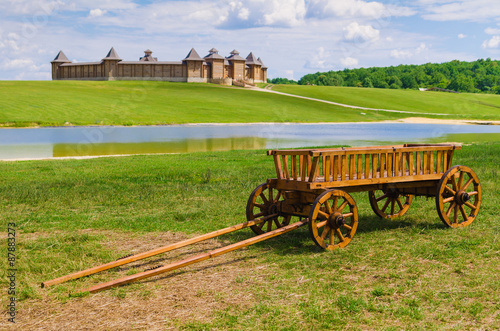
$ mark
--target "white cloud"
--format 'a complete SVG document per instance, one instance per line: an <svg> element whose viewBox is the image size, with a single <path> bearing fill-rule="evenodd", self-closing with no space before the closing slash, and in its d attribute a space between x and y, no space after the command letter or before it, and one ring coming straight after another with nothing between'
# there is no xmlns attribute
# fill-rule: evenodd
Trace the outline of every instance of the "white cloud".
<svg viewBox="0 0 500 331"><path fill-rule="evenodd" d="M486 34L493 35L500 35L500 28L486 28L485 31Z"/></svg>
<svg viewBox="0 0 500 331"><path fill-rule="evenodd" d="M98 17L102 16L108 12L99 8L95 9L90 10L89 15L90 18Z"/></svg>
<svg viewBox="0 0 500 331"><path fill-rule="evenodd" d="M344 57L346 58L341 58L340 61L343 67L346 68L352 68L357 66L359 61L358 60L358 59L351 57Z"/></svg>
<svg viewBox="0 0 500 331"><path fill-rule="evenodd" d="M373 42L379 39L380 34L379 30L375 29L370 25L361 25L356 22L353 22L343 29L344 33L344 40L352 42Z"/></svg>
<svg viewBox="0 0 500 331"><path fill-rule="evenodd" d="M485 49L492 49L499 48L500 46L500 35L496 35L498 36L492 36L492 38L483 42L482 47Z"/></svg>
<svg viewBox="0 0 500 331"><path fill-rule="evenodd" d="M500 15L500 7L497 0L452 0L448 1L420 1L420 3L424 5L424 10L428 12L421 16L425 19L437 21L449 21L456 20L479 22L484 23L485 20L496 20Z"/></svg>
<svg viewBox="0 0 500 331"><path fill-rule="evenodd" d="M294 80L294 71L292 70L286 70L285 73L285 78L287 78L291 80Z"/></svg>
<svg viewBox="0 0 500 331"><path fill-rule="evenodd" d="M399 59L410 58L413 54L411 51L407 50L406 50L395 49L391 51L390 56L393 58Z"/></svg>
<svg viewBox="0 0 500 331"><path fill-rule="evenodd" d="M426 51L428 49L426 44L425 43L421 43L417 48L415 52L417 54L419 54Z"/></svg>
<svg viewBox="0 0 500 331"><path fill-rule="evenodd" d="M340 1L336 0L310 0L308 6L308 17L329 17L356 18L363 17L373 19L385 18L395 16L410 16L416 13L411 8L393 5L387 5L377 1L368 2L357 0L344 0Z"/></svg>
<svg viewBox="0 0 500 331"><path fill-rule="evenodd" d="M8 60L3 63L1 67L1 68L5 70L22 69L37 69L33 60L29 59L16 59L12 60Z"/></svg>
<svg viewBox="0 0 500 331"><path fill-rule="evenodd" d="M306 63L305 67L311 69L327 69L332 67L332 66L328 61L331 56L330 52L326 51L325 51L324 47L319 47L316 52L316 53L312 55L308 61Z"/></svg>
<svg viewBox="0 0 500 331"><path fill-rule="evenodd" d="M467 35L461 33L460 34L459 33L457 37L459 38L457 39L463 39L467 37Z"/></svg>

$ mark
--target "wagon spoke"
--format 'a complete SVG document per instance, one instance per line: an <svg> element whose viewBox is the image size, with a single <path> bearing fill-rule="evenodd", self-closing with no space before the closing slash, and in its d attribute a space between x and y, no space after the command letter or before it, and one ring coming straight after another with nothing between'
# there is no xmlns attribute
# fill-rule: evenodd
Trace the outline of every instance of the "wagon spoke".
<svg viewBox="0 0 500 331"><path fill-rule="evenodd" d="M474 196L478 194L478 192L476 191L474 191L467 194L470 196Z"/></svg>
<svg viewBox="0 0 500 331"><path fill-rule="evenodd" d="M265 215L265 213L264 212L260 212L256 214L255 213L254 218L258 218Z"/></svg>
<svg viewBox="0 0 500 331"><path fill-rule="evenodd" d="M350 212L342 215L344 216L342 217L346 218L350 217L354 215L352 212Z"/></svg>
<svg viewBox="0 0 500 331"><path fill-rule="evenodd" d="M269 188L268 193L269 197L269 201L272 202L274 202L273 196L273 192L272 188Z"/></svg>
<svg viewBox="0 0 500 331"><path fill-rule="evenodd" d="M398 206L401 208L399 209L403 209L404 208L402 203L400 199L400 198L399 196L396 200L398 204Z"/></svg>
<svg viewBox="0 0 500 331"><path fill-rule="evenodd" d="M265 209L265 206L261 204L255 203L254 206L257 207L262 210Z"/></svg>
<svg viewBox="0 0 500 331"><path fill-rule="evenodd" d="M330 231L332 229L327 225L326 225L321 235L321 239L324 240Z"/></svg>
<svg viewBox="0 0 500 331"><path fill-rule="evenodd" d="M273 220L271 218L267 223L267 232L270 232L272 229Z"/></svg>
<svg viewBox="0 0 500 331"><path fill-rule="evenodd" d="M469 202L465 202L465 205L474 210L475 210L477 209L478 208Z"/></svg>
<svg viewBox="0 0 500 331"><path fill-rule="evenodd" d="M391 199L391 215L394 215L395 213L395 200L393 199Z"/></svg>
<svg viewBox="0 0 500 331"><path fill-rule="evenodd" d="M387 208L390 202L390 198L389 200L388 198L384 205L381 209L381 211L385 213L385 211Z"/></svg>
<svg viewBox="0 0 500 331"><path fill-rule="evenodd" d="M325 201L325 203L326 209L328 214L332 214L333 212L332 207L330 205L329 200Z"/></svg>
<svg viewBox="0 0 500 331"><path fill-rule="evenodd" d="M457 194L456 193L456 191L455 191L448 186L443 187L446 189L444 190L446 190L453 195Z"/></svg>
<svg viewBox="0 0 500 331"><path fill-rule="evenodd" d="M466 172L461 171L459 175L458 184L457 188L460 189L462 186L465 173Z"/></svg>
<svg viewBox="0 0 500 331"><path fill-rule="evenodd" d="M264 203L267 204L269 201L268 200L262 192L261 192L259 196L260 196Z"/></svg>
<svg viewBox="0 0 500 331"><path fill-rule="evenodd" d="M455 223L459 224L458 223L458 218L459 208L458 204L456 204L454 210L454 219Z"/></svg>
<svg viewBox="0 0 500 331"><path fill-rule="evenodd" d="M275 217L274 222L276 225L278 229L281 225L277 217L276 219Z"/></svg>
<svg viewBox="0 0 500 331"><path fill-rule="evenodd" d="M324 221L316 223L316 227L319 228L320 228L326 225L328 221Z"/></svg>
<svg viewBox="0 0 500 331"><path fill-rule="evenodd" d="M449 207L449 208L446 213L446 216L449 217L452 209L453 209L456 204L455 202L452 202Z"/></svg>
<svg viewBox="0 0 500 331"><path fill-rule="evenodd" d="M279 190L275 200L276 202L279 201L280 197L281 199L282 192L280 191Z"/></svg>
<svg viewBox="0 0 500 331"><path fill-rule="evenodd" d="M377 202L378 202L386 198L387 198L388 194L387 196L387 193L386 193L381 196L375 199Z"/></svg>
<svg viewBox="0 0 500 331"><path fill-rule="evenodd" d="M456 178L454 174L451 178L452 186L455 191L457 191L458 190L457 185Z"/></svg>
<svg viewBox="0 0 500 331"><path fill-rule="evenodd" d="M465 191L473 181L473 180L472 176L466 183L463 187L462 189Z"/></svg>
<svg viewBox="0 0 500 331"><path fill-rule="evenodd" d="M447 203L454 200L454 196L450 197L449 197L445 199L443 199L443 203Z"/></svg>
<svg viewBox="0 0 500 331"><path fill-rule="evenodd" d="M352 227L346 224L344 224L341 226L349 230L352 230Z"/></svg>
<svg viewBox="0 0 500 331"><path fill-rule="evenodd" d="M337 210L341 212L346 206L348 203L348 202L346 199L339 207Z"/></svg>
<svg viewBox="0 0 500 331"><path fill-rule="evenodd" d="M343 242L345 239L340 230L341 229L336 228L338 229L335 229L335 231L341 242Z"/></svg>
<svg viewBox="0 0 500 331"><path fill-rule="evenodd" d="M318 214L319 214L323 216L323 217L327 219L329 218L329 214L326 213L320 210L319 209Z"/></svg>
<svg viewBox="0 0 500 331"><path fill-rule="evenodd" d="M333 201L333 205L332 203L333 210L337 210L338 197L336 196L334 196Z"/></svg>
<svg viewBox="0 0 500 331"><path fill-rule="evenodd" d="M464 219L464 221L467 221L468 217L466 213L465 208L464 209L463 205L458 206L460 207L460 211Z"/></svg>
<svg viewBox="0 0 500 331"><path fill-rule="evenodd" d="M330 244L333 245L335 244L335 236L334 231L332 228L330 231Z"/></svg>

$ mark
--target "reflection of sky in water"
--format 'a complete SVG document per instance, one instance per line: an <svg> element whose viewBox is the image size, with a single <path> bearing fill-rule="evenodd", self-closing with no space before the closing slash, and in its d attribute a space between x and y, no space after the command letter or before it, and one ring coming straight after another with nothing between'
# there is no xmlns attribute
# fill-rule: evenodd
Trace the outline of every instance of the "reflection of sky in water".
<svg viewBox="0 0 500 331"><path fill-rule="evenodd" d="M355 146L376 145L380 143L417 142L424 142L450 134L473 133L500 133L500 126L469 125L416 124L404 123L340 123L336 124L273 124L157 126L125 127L73 127L10 129L0 129L0 159L21 158L44 158L53 156L130 154L147 153L179 153L197 151L210 151L240 149L305 147L327 145L351 145Z"/></svg>

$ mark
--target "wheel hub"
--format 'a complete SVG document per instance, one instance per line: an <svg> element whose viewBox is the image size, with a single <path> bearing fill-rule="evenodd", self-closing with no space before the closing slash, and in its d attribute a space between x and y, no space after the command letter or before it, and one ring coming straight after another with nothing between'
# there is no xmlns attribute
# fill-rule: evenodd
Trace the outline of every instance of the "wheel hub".
<svg viewBox="0 0 500 331"><path fill-rule="evenodd" d="M278 207L276 203L273 203L269 205L268 210L268 215L277 214L278 212Z"/></svg>
<svg viewBox="0 0 500 331"><path fill-rule="evenodd" d="M345 218L341 213L337 212L331 214L328 220L329 225L334 228L338 228L345 224Z"/></svg>
<svg viewBox="0 0 500 331"><path fill-rule="evenodd" d="M455 201L459 204L464 204L470 200L471 198L468 193L463 191L458 191L455 197Z"/></svg>

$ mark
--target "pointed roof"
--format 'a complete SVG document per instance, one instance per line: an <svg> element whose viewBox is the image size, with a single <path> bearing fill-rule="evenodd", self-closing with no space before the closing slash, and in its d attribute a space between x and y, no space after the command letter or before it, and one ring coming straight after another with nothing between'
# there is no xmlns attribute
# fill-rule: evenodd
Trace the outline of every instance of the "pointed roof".
<svg viewBox="0 0 500 331"><path fill-rule="evenodd" d="M224 59L224 57L218 54L218 50L214 48L213 48L208 51L210 53L203 58L205 59Z"/></svg>
<svg viewBox="0 0 500 331"><path fill-rule="evenodd" d="M254 54L251 51L250 53L246 59L246 64L249 65L261 65L261 62L260 64Z"/></svg>
<svg viewBox="0 0 500 331"><path fill-rule="evenodd" d="M256 60L262 65L262 69L267 69L267 68L263 62L260 57Z"/></svg>
<svg viewBox="0 0 500 331"><path fill-rule="evenodd" d="M63 52L62 49L56 56L52 62L66 63L70 63L71 62L66 56Z"/></svg>
<svg viewBox="0 0 500 331"><path fill-rule="evenodd" d="M209 54L215 54L213 53L218 54L219 51L217 49L213 48L209 50Z"/></svg>
<svg viewBox="0 0 500 331"><path fill-rule="evenodd" d="M183 60L184 61L203 61L203 60L199 55L193 47L188 54Z"/></svg>
<svg viewBox="0 0 500 331"><path fill-rule="evenodd" d="M152 54L152 51L149 49L148 49L144 51L145 54L149 54L148 53Z"/></svg>
<svg viewBox="0 0 500 331"><path fill-rule="evenodd" d="M237 50L233 50L230 54L232 55L226 58L229 60L234 60L245 61L245 59L240 56L239 57L239 52Z"/></svg>
<svg viewBox="0 0 500 331"><path fill-rule="evenodd" d="M106 56L103 60L122 60L118 55L114 48L115 47L112 47Z"/></svg>

